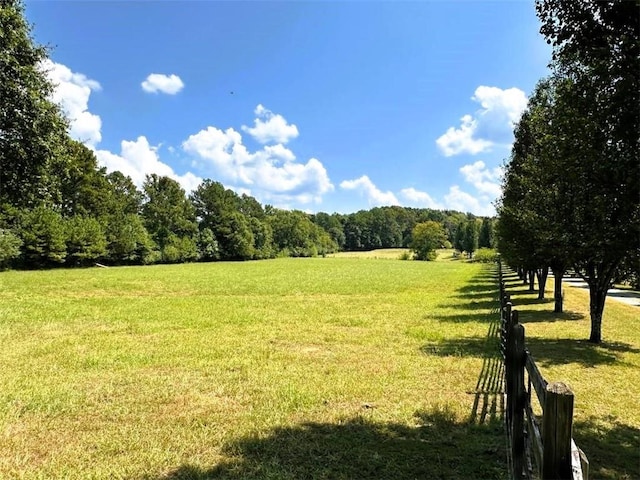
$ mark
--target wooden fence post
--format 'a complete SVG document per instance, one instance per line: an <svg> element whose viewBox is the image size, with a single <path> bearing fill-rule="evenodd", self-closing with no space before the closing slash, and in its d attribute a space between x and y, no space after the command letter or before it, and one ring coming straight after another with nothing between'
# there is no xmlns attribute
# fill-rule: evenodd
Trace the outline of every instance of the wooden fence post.
<svg viewBox="0 0 640 480"><path fill-rule="evenodd" d="M573 393L564 383L556 382L547 386L543 416L542 433L543 443L542 480L567 480L572 478L571 442L572 438L572 424L574 397Z"/></svg>
<svg viewBox="0 0 640 480"><path fill-rule="evenodd" d="M512 419L513 386L514 380L514 368L513 359L515 355L513 339L513 327L518 321L518 312L512 309L511 303L507 303L505 310L505 326L504 330L505 336L505 385L507 394L506 403L507 425L511 425Z"/></svg>
<svg viewBox="0 0 640 480"><path fill-rule="evenodd" d="M526 394L524 381L525 359L525 331L523 326L517 322L518 318L517 311L515 311L511 314L515 316L512 329L512 336L513 356L511 360L512 364L511 407L512 411L511 416L511 436L512 442L511 446L514 472L514 480L521 479L524 473L525 463L525 450L524 421Z"/></svg>

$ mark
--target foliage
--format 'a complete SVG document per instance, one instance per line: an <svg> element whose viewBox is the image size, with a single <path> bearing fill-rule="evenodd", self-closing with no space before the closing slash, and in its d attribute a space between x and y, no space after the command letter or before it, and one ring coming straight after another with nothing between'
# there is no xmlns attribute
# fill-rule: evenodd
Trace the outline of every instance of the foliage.
<svg viewBox="0 0 640 480"><path fill-rule="evenodd" d="M104 229L100 223L95 218L76 215L66 220L65 225L67 259L71 264L84 265L104 257L107 251L107 241Z"/></svg>
<svg viewBox="0 0 640 480"><path fill-rule="evenodd" d="M493 248L496 246L494 230L495 230L495 221L496 220L484 217L482 221L478 236L478 248Z"/></svg>
<svg viewBox="0 0 640 480"><path fill-rule="evenodd" d="M405 250L404 249L400 255L399 255L398 259L403 261L410 260L412 259L412 255L411 251Z"/></svg>
<svg viewBox="0 0 640 480"><path fill-rule="evenodd" d="M416 260L435 260L436 256L436 249L441 248L446 240L446 235L441 224L434 221L429 221L417 224L414 228L412 234L412 240L410 246Z"/></svg>
<svg viewBox="0 0 640 480"><path fill-rule="evenodd" d="M497 250L483 247L477 250L473 258L473 262L484 263L495 263L498 257Z"/></svg>
<svg viewBox="0 0 640 480"><path fill-rule="evenodd" d="M20 248L22 245L21 239L10 230L0 229L0 270L4 269L11 265L12 262L20 256Z"/></svg>
<svg viewBox="0 0 640 480"><path fill-rule="evenodd" d="M205 261L211 261L218 260L220 257L219 249L217 241L211 229L206 227L198 231L197 240L197 246L199 254L199 259Z"/></svg>
<svg viewBox="0 0 640 480"><path fill-rule="evenodd" d="M517 129L511 163L507 168L499 222L501 249L507 259L528 263L534 268L551 265L560 275L569 261L585 277L590 287L591 330L590 342L602 342L601 325L606 293L622 261L640 242L640 163L637 156L640 146L640 112L637 108L640 93L640 19L635 2L575 2L568 0L539 0L535 5L543 25L541 31L554 48L553 76L539 84Z"/></svg>
<svg viewBox="0 0 640 480"><path fill-rule="evenodd" d="M164 246L161 251L161 261L164 263L183 263L193 261L197 259L199 254L196 242L190 237L179 237L174 234L170 234Z"/></svg>
<svg viewBox="0 0 640 480"><path fill-rule="evenodd" d="M40 206L30 210L24 211L20 219L20 235L23 245L23 258L25 265L30 268L37 267L48 267L64 262L67 254L66 245L66 235L64 223L60 214L44 206Z"/></svg>
<svg viewBox="0 0 640 480"><path fill-rule="evenodd" d="M117 216L113 216L106 229L107 247L107 255L110 262L116 264L128 264L153 263L151 253L155 246L144 225L141 217L135 214L121 214Z"/></svg>
<svg viewBox="0 0 640 480"><path fill-rule="evenodd" d="M168 177L153 174L147 175L143 187L145 199L142 209L145 225L150 235L162 252L173 236L181 238L194 236L197 231L197 226L194 207L186 197L185 192L176 181Z"/></svg>
<svg viewBox="0 0 640 480"><path fill-rule="evenodd" d="M47 49L34 43L30 35L31 29L24 17L24 8L21 0L3 0L0 4L0 87L0 164L0 203L9 203L17 207L32 207L43 201L50 201L59 195L51 181L51 160L56 158L66 131L66 122L58 106L50 100L52 86L42 68L42 63L47 57Z"/></svg>

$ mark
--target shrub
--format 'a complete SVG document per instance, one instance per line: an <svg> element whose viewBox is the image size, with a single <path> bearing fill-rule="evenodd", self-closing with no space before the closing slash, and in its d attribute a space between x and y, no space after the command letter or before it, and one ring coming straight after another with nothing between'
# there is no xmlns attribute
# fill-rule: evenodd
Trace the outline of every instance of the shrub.
<svg viewBox="0 0 640 480"><path fill-rule="evenodd" d="M410 260L412 259L412 255L410 251L406 250L399 255L398 259L401 260Z"/></svg>
<svg viewBox="0 0 640 480"><path fill-rule="evenodd" d="M485 248L481 248L476 251L472 261L482 263L493 263L497 261L497 252L495 249Z"/></svg>

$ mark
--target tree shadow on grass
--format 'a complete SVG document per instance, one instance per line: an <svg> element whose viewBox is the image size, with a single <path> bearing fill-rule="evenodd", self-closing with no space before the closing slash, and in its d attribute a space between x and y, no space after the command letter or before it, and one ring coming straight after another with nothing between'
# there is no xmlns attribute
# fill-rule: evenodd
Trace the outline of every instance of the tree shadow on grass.
<svg viewBox="0 0 640 480"><path fill-rule="evenodd" d="M585 340L567 339L525 338L526 347L539 365L544 367L552 365L561 365L575 363L590 368L599 365L607 365L621 362L621 353L640 353L640 349L626 343L603 343L596 345Z"/></svg>
<svg viewBox="0 0 640 480"><path fill-rule="evenodd" d="M351 418L338 424L320 423L306 423L290 427L275 428L265 436L249 436L232 441L223 447L223 453L230 459L210 467L183 465L162 476L145 476L145 480L207 480L216 479L239 480L276 479L417 479L503 479L507 477L506 457L502 422L480 425L458 421L447 408L415 412L416 426L377 422L360 417Z"/></svg>
<svg viewBox="0 0 640 480"><path fill-rule="evenodd" d="M630 480L640 478L640 429L633 426L620 423L613 415L602 418L591 417L586 420L573 422L573 436L577 444L585 453L590 463L589 478L608 480Z"/></svg>
<svg viewBox="0 0 640 480"><path fill-rule="evenodd" d="M567 311L560 313L556 313L552 311L547 311L527 310L516 307L513 309L518 311L518 321L522 324L544 322L552 323L560 321L579 321L586 318L584 314L579 312Z"/></svg>
<svg viewBox="0 0 640 480"><path fill-rule="evenodd" d="M599 365L606 365L621 362L621 353L640 353L640 349L624 343L606 343L595 345L587 341L572 339L551 339L525 338L526 348L530 351L537 364L544 367L554 365L576 364L590 368ZM473 336L474 337L456 338L448 339L423 345L421 349L424 354L445 357L468 357L485 358L497 348L498 339L489 339L485 337Z"/></svg>

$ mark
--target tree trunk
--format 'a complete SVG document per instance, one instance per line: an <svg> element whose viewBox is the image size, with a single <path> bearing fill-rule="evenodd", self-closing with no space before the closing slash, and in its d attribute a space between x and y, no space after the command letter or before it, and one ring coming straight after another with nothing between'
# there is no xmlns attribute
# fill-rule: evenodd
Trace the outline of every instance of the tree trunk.
<svg viewBox="0 0 640 480"><path fill-rule="evenodd" d="M591 328L591 332L589 340L592 343L598 344L602 342L602 318L608 287L602 288L598 281L594 279L593 283L590 283L590 308Z"/></svg>
<svg viewBox="0 0 640 480"><path fill-rule="evenodd" d="M547 265L542 268L536 270L536 275L538 279L539 290L538 291L538 299L544 299L545 297L546 282L547 280L549 268Z"/></svg>
<svg viewBox="0 0 640 480"><path fill-rule="evenodd" d="M563 304L562 283L562 279L564 275L565 271L565 267L552 267L552 271L554 276L554 313L563 313Z"/></svg>
<svg viewBox="0 0 640 480"><path fill-rule="evenodd" d="M518 267L517 270L518 278L522 280L526 279L526 274L525 276L524 270L522 267Z"/></svg>
<svg viewBox="0 0 640 480"><path fill-rule="evenodd" d="M535 290L535 270L530 270L528 271L529 285L529 292L534 292Z"/></svg>

